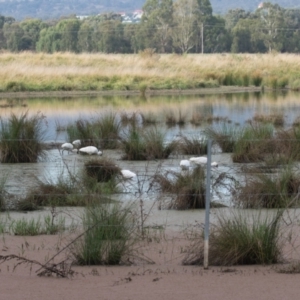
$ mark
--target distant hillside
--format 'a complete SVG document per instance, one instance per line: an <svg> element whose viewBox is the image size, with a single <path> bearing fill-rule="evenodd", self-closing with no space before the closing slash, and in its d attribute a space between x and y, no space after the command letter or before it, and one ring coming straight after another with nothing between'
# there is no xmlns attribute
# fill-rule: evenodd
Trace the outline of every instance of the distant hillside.
<svg viewBox="0 0 300 300"><path fill-rule="evenodd" d="M106 12L131 12L137 9L141 9L145 1L146 0L66 0L0 0L0 14L6 16L10 16L20 20L27 18L52 19L58 18L62 16L67 16L71 14L82 15L93 15ZM229 9L240 8L251 11L255 10L261 1L259 0L246 0L239 2L235 0L210 0L215 14L225 14ZM276 0L269 2L277 3L281 6L287 8L300 8L300 4L299 0Z"/></svg>

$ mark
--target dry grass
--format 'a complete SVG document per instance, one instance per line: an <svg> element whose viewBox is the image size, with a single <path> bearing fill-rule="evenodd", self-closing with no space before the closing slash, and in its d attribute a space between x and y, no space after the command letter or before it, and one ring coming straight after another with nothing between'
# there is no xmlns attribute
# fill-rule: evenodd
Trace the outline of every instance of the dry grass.
<svg viewBox="0 0 300 300"><path fill-rule="evenodd" d="M275 78L277 82L284 80L292 83L299 75L300 58L295 54L211 54L204 55L192 54L181 56L169 54L152 56L112 54L85 54L61 53L49 54L25 52L16 54L8 53L1 53L0 60L0 90L20 91L25 90L98 90L112 89L119 90L137 89L145 83L149 89L181 89L205 87L221 85L240 85L245 75L249 74L249 81L253 85L258 75L256 70L260 70L259 75L262 79L262 84L272 87L269 82Z"/></svg>

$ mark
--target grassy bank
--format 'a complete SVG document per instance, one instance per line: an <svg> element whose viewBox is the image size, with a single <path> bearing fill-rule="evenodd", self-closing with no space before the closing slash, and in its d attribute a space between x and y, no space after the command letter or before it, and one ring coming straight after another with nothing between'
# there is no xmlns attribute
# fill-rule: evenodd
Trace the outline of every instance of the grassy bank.
<svg viewBox="0 0 300 300"><path fill-rule="evenodd" d="M10 53L0 53L0 92L33 91L138 91L143 95L150 90L167 90L178 89L182 90L228 86L256 87L265 86L273 89L287 87L296 90L300 89L299 71L300 57L293 54L237 54L177 55L173 54L159 55L143 55L139 54L133 55L109 54L84 54L62 53L49 54L24 52L16 54Z"/></svg>

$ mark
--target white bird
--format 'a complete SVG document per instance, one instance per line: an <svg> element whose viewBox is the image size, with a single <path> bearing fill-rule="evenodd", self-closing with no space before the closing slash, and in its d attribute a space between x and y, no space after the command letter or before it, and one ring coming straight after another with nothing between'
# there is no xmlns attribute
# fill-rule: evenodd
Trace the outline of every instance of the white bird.
<svg viewBox="0 0 300 300"><path fill-rule="evenodd" d="M180 166L182 170L188 170L190 166L190 161L188 160L181 160L180 162Z"/></svg>
<svg viewBox="0 0 300 300"><path fill-rule="evenodd" d="M135 173L134 173L129 170L121 170L121 174L124 179L132 179L137 176L136 175Z"/></svg>
<svg viewBox="0 0 300 300"><path fill-rule="evenodd" d="M75 139L72 143L77 149L81 146L81 142L78 138L76 141Z"/></svg>
<svg viewBox="0 0 300 300"><path fill-rule="evenodd" d="M206 165L207 163L207 157L201 156L203 157L194 157L190 158L190 162L191 162L198 165ZM218 163L216 162L212 162L211 165L213 167L218 167Z"/></svg>
<svg viewBox="0 0 300 300"><path fill-rule="evenodd" d="M88 146L86 147L80 148L79 151L80 154L97 155L102 155L102 151L98 150L96 147L92 146Z"/></svg>
<svg viewBox="0 0 300 300"><path fill-rule="evenodd" d="M74 148L72 144L70 143L64 143L61 145L62 153L65 151L72 152L73 148Z"/></svg>

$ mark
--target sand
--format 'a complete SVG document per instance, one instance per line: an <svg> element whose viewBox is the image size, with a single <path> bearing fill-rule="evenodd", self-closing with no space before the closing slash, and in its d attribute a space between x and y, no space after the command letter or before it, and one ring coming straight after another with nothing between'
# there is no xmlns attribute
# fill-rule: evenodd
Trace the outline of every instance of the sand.
<svg viewBox="0 0 300 300"><path fill-rule="evenodd" d="M28 299L32 300L65 299L107 299L111 300L118 299L131 300L164 299L169 300L186 299L228 299L232 300L239 299L298 299L300 291L299 281L300 274L282 274L277 271L286 268L287 264L283 265L261 266L243 266L221 267L210 266L208 270L204 270L203 266L184 266L180 263L185 255L185 248L188 242L186 238L173 232L172 234L155 235L138 246L135 253L137 257L147 256L149 262L139 259L133 259L134 264L122 266L72 266L73 275L68 278L37 276L38 265L24 264L16 266L17 260L6 261L0 264L0 299ZM70 240L70 235L41 236L33 237L19 237L5 234L0 243L0 255L7 255L14 254L44 263L50 257L62 249ZM66 249L55 258L56 262L63 260L69 255ZM149 263L150 259L154 263Z"/></svg>

